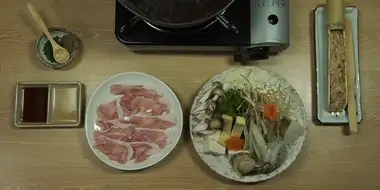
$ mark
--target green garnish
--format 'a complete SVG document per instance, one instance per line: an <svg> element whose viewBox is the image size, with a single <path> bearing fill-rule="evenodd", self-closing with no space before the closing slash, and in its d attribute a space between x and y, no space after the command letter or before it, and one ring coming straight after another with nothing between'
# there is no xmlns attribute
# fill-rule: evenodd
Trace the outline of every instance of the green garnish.
<svg viewBox="0 0 380 190"><path fill-rule="evenodd" d="M241 96L241 90L237 89L230 89L224 94L223 99L219 105L218 103L218 109L217 107L218 112L232 116L243 116L246 112L248 109L249 105L247 101Z"/></svg>
<svg viewBox="0 0 380 190"><path fill-rule="evenodd" d="M51 45L50 41L48 41L44 44L43 51L43 52L46 57L50 62L57 63L54 58L52 45ZM53 38L58 44L62 46L62 41L60 37L58 36L57 36Z"/></svg>

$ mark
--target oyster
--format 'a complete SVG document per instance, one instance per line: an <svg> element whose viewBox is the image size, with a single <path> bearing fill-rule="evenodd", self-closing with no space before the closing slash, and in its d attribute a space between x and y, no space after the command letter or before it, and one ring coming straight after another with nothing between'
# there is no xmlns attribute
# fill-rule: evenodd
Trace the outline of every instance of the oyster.
<svg viewBox="0 0 380 190"><path fill-rule="evenodd" d="M230 162L234 171L239 175L242 177L248 175L256 166L257 168L257 163L253 157L248 152L242 151L235 154L230 157Z"/></svg>

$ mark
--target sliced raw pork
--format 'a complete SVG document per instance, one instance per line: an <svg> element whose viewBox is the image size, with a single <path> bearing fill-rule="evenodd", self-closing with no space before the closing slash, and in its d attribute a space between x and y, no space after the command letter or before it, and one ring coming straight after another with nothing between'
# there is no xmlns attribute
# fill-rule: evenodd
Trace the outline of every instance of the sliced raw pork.
<svg viewBox="0 0 380 190"><path fill-rule="evenodd" d="M110 93L116 95L126 95L141 96L154 99L158 99L160 96L155 90L151 89L147 89L145 88L141 85L130 85L114 84L116 85L112 85L110 89Z"/></svg>
<svg viewBox="0 0 380 190"><path fill-rule="evenodd" d="M164 131L163 130L159 130L140 128L136 128L136 133L134 136L133 140L139 142L149 142L157 144L161 149L165 147L167 144L168 138Z"/></svg>
<svg viewBox="0 0 380 190"><path fill-rule="evenodd" d="M153 143L145 142L124 142L120 140L115 139L107 133L96 131L93 136L95 142L93 146L104 154L107 155L110 160L116 161L121 164L124 164L130 160L134 159L134 162L143 162L152 154L158 153L160 149L158 145Z"/></svg>
<svg viewBox="0 0 380 190"><path fill-rule="evenodd" d="M166 146L168 138L164 131L163 130L159 130L142 128L131 126L127 124L121 124L117 126L116 126L111 123L109 123L109 128L107 131L103 131L103 135L109 138L126 142L149 142L157 144L160 148L164 148Z"/></svg>
<svg viewBox="0 0 380 190"><path fill-rule="evenodd" d="M114 127L116 127L115 122L120 121L118 120L110 120L106 121L102 120L97 120L96 123L97 126L99 126L101 131L107 131Z"/></svg>
<svg viewBox="0 0 380 190"><path fill-rule="evenodd" d="M106 132L103 132L102 135L112 139L118 140L126 142L129 142L133 141L135 135L137 131L136 131L134 127L130 127L126 128L114 128Z"/></svg>
<svg viewBox="0 0 380 190"><path fill-rule="evenodd" d="M133 114L134 108L130 106L132 101L136 96L125 94L126 95L122 95L120 99L120 105L125 116L126 115L130 115L132 112Z"/></svg>
<svg viewBox="0 0 380 190"><path fill-rule="evenodd" d="M124 164L131 159L132 159L133 155L133 150L130 145L122 143L110 138L108 138L105 136L100 132L97 131L93 133L93 137L95 142L93 146L104 154L107 155L110 160L116 161L121 164Z"/></svg>
<svg viewBox="0 0 380 190"><path fill-rule="evenodd" d="M116 119L118 118L118 115L116 103L117 103L116 100L102 104L99 105L96 112L98 120L102 120L104 121Z"/></svg>
<svg viewBox="0 0 380 190"><path fill-rule="evenodd" d="M132 124L134 124L138 126L139 127L153 129L166 129L174 126L175 124L174 122L158 118L159 117L148 117L136 116L133 116L129 117L129 120L120 120L121 123Z"/></svg>
<svg viewBox="0 0 380 190"><path fill-rule="evenodd" d="M133 143L132 148L134 152L132 159L135 159L136 164L137 163L145 161L148 157L149 157L148 152L151 148L152 147L148 144L134 144Z"/></svg>
<svg viewBox="0 0 380 190"><path fill-rule="evenodd" d="M128 95L124 95L120 100L120 104L123 111L125 115L135 114L138 113L142 113L150 115L160 115L164 113L168 113L169 109L168 105L156 99L147 98L143 97L135 97Z"/></svg>
<svg viewBox="0 0 380 190"><path fill-rule="evenodd" d="M107 121L101 120L97 120L96 122L97 126L99 126L101 131L108 131L114 128L122 127L124 128L132 126L133 128L134 124L128 124L122 123L121 124L120 119L114 119L112 120L105 120Z"/></svg>

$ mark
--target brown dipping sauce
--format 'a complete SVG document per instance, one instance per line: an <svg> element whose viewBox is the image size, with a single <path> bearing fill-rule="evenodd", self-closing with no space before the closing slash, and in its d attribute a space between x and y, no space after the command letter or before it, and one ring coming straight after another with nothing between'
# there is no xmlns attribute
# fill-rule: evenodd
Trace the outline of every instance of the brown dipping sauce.
<svg viewBox="0 0 380 190"><path fill-rule="evenodd" d="M23 105L22 109L21 118L20 120L23 122L32 123L46 123L47 121L48 105L48 98L49 88L47 87L27 87L29 88L24 88L23 99Z"/></svg>

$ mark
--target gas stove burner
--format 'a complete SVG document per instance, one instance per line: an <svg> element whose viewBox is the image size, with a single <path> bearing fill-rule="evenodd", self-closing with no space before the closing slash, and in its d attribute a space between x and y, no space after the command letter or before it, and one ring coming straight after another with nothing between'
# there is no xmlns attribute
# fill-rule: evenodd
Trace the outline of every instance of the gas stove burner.
<svg viewBox="0 0 380 190"><path fill-rule="evenodd" d="M144 21L146 24L158 31L167 33L172 34L180 34L178 35L185 34L190 34L198 32L203 30L207 28L213 24L218 20L215 18L210 21L200 24L196 26L189 27L183 28L173 28L167 27L157 26L146 21Z"/></svg>

